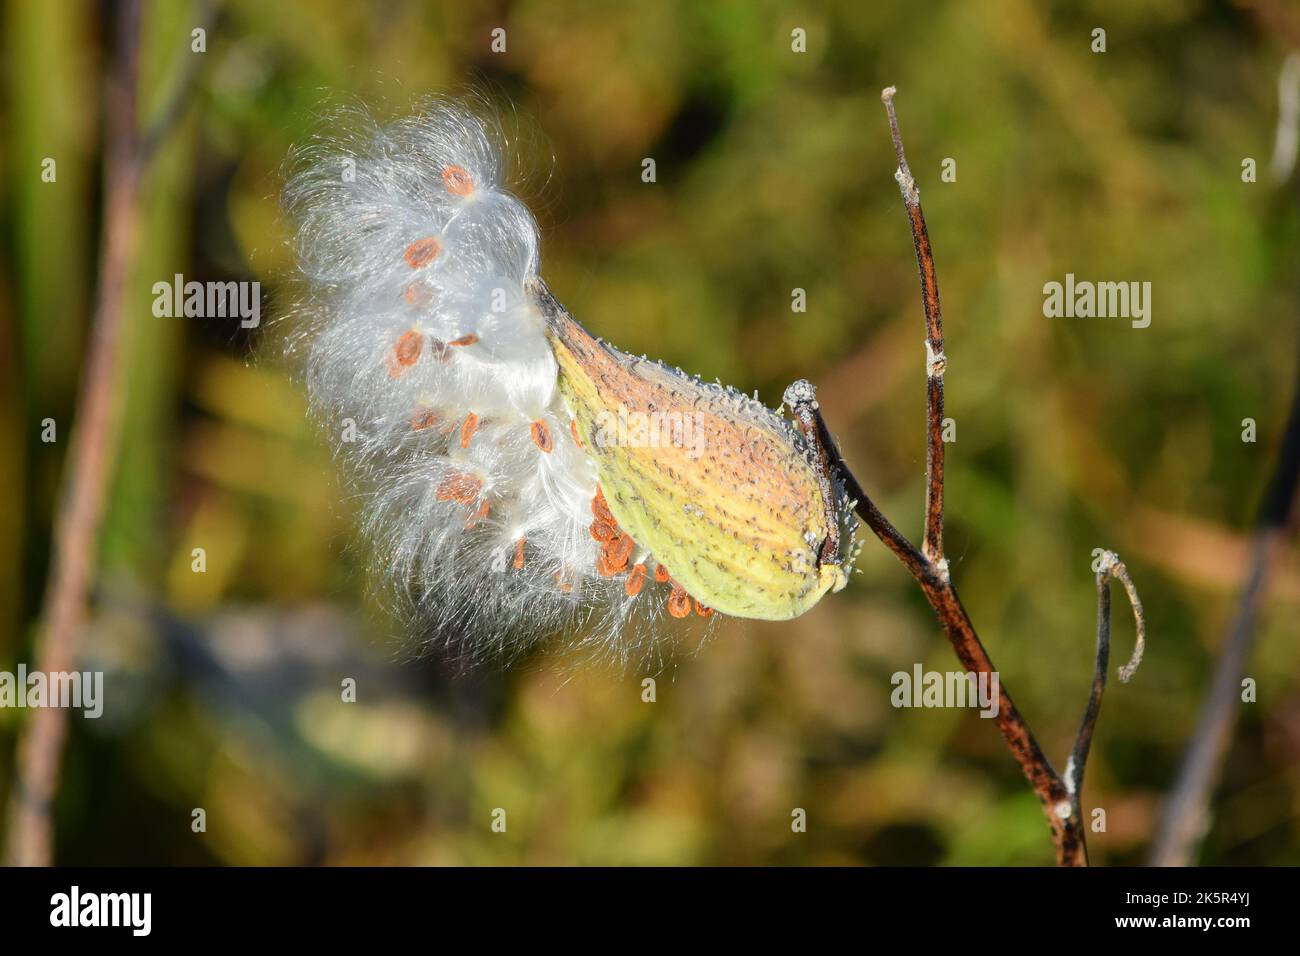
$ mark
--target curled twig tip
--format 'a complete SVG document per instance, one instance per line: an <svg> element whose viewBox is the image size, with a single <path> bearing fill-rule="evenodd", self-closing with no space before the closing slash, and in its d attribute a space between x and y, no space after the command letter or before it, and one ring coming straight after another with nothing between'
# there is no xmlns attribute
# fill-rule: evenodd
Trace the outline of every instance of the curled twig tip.
<svg viewBox="0 0 1300 956"><path fill-rule="evenodd" d="M1145 622L1143 608L1135 587L1125 565L1118 563L1115 573L1124 586L1134 613L1135 623L1135 646L1129 662L1118 669L1118 676L1121 682L1127 683L1132 677L1141 663L1145 646Z"/></svg>
<svg viewBox="0 0 1300 956"><path fill-rule="evenodd" d="M1109 551L1104 551L1100 558L1098 573L1098 586L1105 586L1112 577L1123 585L1134 613L1135 625L1135 643L1132 655L1128 663L1117 669L1120 682L1126 683L1133 677L1143 658L1145 646L1145 618L1141 601L1127 568L1116 553Z"/></svg>

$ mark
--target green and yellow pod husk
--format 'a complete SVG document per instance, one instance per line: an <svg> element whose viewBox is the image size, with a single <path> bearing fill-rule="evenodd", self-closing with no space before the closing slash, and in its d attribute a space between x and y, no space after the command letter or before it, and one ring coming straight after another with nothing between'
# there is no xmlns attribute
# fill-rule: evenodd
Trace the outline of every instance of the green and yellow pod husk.
<svg viewBox="0 0 1300 956"><path fill-rule="evenodd" d="M559 304L539 278L531 282L559 368L559 387L587 451L594 459L605 498L616 521L698 602L732 616L781 621L803 614L827 592L843 587L855 549L843 494L836 488L829 503L802 437L788 421L755 400L723 386L704 383L652 361L631 356L594 338ZM649 432L639 435L627 423L651 422ZM827 553L827 538L840 544Z"/></svg>

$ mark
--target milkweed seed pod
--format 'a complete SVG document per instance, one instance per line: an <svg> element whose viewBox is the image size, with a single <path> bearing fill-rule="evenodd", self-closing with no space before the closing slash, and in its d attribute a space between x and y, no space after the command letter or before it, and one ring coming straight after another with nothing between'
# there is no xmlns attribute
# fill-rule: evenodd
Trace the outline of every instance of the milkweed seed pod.
<svg viewBox="0 0 1300 956"><path fill-rule="evenodd" d="M285 193L302 281L302 330L292 342L302 359L310 402L355 483L363 530L373 547L375 565L434 639L477 656L518 653L554 633L625 660L652 649L678 626L672 620L721 614L776 620L795 618L845 581L857 549L851 510L840 486L819 479L815 458L797 429L777 412L731 389L622 352L592 337L558 302L539 276L538 230L529 210L503 187L503 138L499 126L455 105L440 101L386 128L353 116L349 133L322 139L296 152Z"/></svg>

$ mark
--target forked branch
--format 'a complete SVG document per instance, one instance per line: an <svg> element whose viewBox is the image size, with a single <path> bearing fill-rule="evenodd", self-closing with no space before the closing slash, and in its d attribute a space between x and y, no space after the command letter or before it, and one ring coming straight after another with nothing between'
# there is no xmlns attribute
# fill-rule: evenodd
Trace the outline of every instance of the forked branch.
<svg viewBox="0 0 1300 956"><path fill-rule="evenodd" d="M945 352L940 302L932 249L916 183L907 163L890 86L882 94L898 164L896 175L910 224L917 258L925 326L927 398L927 470L924 538L918 550L876 507L843 459L821 415L811 386L792 387L786 394L796 418L821 455L838 472L860 518L895 555L916 580L935 611L959 660L969 673L990 675L995 668L955 590L943 549L944 444L943 439ZM1042 802L1049 821L1059 864L1087 865L1087 851L1080 801L1084 770L1104 690L1110 643L1110 586L1112 579L1121 581L1134 611L1138 633L1133 658L1118 674L1126 682L1140 661L1146 635L1141 604L1126 568L1112 552L1103 552L1097 567L1098 607L1097 651L1092 687L1064 776L1055 771L1022 715L1017 709L1004 682L998 681L1000 698L996 722L1003 739Z"/></svg>

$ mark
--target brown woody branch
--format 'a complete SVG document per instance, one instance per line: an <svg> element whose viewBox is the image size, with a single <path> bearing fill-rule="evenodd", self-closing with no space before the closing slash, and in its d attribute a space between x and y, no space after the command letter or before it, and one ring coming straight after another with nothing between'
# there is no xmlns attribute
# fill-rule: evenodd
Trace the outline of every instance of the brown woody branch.
<svg viewBox="0 0 1300 956"><path fill-rule="evenodd" d="M138 114L140 0L125 0L105 8L113 39L105 102L103 222L91 340L77 408L55 530L51 570L41 619L43 623L34 651L39 671L50 673L74 669L80 653L80 632L85 620L87 597L95 568L106 491L116 463L123 386L119 352L124 322L123 294L138 240L141 180L152 158L178 123L198 72L199 57L190 56L157 119L142 134ZM67 733L66 710L59 708L37 709L23 729L18 746L15 784L9 800L4 860L12 865L50 865L53 855L52 812ZM206 0L199 5L199 23L207 28L215 15L216 3Z"/></svg>
<svg viewBox="0 0 1300 956"><path fill-rule="evenodd" d="M946 362L939 295L932 250L916 183L908 167L893 101L894 87L882 92L898 164L897 178L912 231L917 259L926 329L927 377L927 469L924 544L919 550L880 512L845 463L810 393L806 407L795 413L814 417L817 439L838 472L861 520L879 537L917 581L935 611L959 660L969 673L990 675L995 668L956 592L943 551L944 444L942 438ZM1084 769L1101 704L1110 645L1110 580L1121 581L1133 606L1137 628L1137 641L1132 661L1120 670L1121 681L1129 678L1140 660L1144 641L1144 622L1141 606L1127 570L1114 554L1105 551L1097 566L1098 608L1097 652L1093 683L1065 776L1055 771L1012 699L1005 683L999 680L1000 700L995 722L1014 758L1044 805L1060 865L1087 865L1087 849L1080 800Z"/></svg>
<svg viewBox="0 0 1300 956"><path fill-rule="evenodd" d="M87 368L78 401L67 472L55 532L51 574L45 599L44 628L35 649L38 669L47 673L74 670L79 654L79 637L85 616L86 595L93 572L108 480L116 457L117 420L120 412L119 359L125 282L138 237L139 147L136 120L139 26L139 4L133 0L116 8L112 65L107 88L103 223L96 300ZM49 865L52 858L51 814L67 732L66 710L59 708L36 709L25 726L18 747L16 784L9 803L6 859L10 865Z"/></svg>
<svg viewBox="0 0 1300 956"><path fill-rule="evenodd" d="M894 88L889 86L882 94L898 164L896 175L911 227L917 261L926 333L925 345L927 360L927 444L925 524L922 551L926 558L938 562L943 556L944 443L942 437L944 410L944 374L946 370L941 307L930 239L920 203L919 190L907 162L893 102Z"/></svg>

